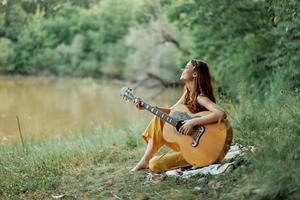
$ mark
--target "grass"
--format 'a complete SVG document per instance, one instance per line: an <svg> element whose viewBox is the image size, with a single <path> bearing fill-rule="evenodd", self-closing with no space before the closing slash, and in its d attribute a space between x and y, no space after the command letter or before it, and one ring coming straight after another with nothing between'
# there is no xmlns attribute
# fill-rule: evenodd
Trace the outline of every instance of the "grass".
<svg viewBox="0 0 300 200"><path fill-rule="evenodd" d="M255 200L272 199L300 199L300 170L299 165L300 145L300 105L298 97L284 95L274 102L260 103L244 99L242 104L232 107L229 112L234 130L234 141L244 145L255 145L258 151L247 155L248 164L239 167L230 173L226 173L221 175L204 177L196 176L189 179L181 179L168 177L158 183L145 183L145 172L130 173L129 169L138 161L143 152L144 145L140 134L145 126L143 125L135 130L104 127L92 130L84 130L76 135L31 143L25 140L26 150L25 154L21 146L14 144L2 146L0 150L0 199L53 199L52 195L65 195L62 199L209 199L228 199L232 200L251 199Z"/></svg>

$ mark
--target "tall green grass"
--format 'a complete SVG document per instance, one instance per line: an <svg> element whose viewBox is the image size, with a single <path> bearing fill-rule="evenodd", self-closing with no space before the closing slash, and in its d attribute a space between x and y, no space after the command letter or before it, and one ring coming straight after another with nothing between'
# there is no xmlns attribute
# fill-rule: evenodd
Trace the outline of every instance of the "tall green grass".
<svg viewBox="0 0 300 200"><path fill-rule="evenodd" d="M299 166L300 144L300 104L298 92L281 92L279 90L277 95L270 96L266 101L262 102L255 98L247 99L246 95L241 97L239 106L234 106L232 111L230 112L232 124L234 127L234 141L246 145L252 145L256 147L256 151L248 155L250 165L243 170L242 176L237 179L230 187L235 187L226 196L230 199L300 199L300 170Z"/></svg>
<svg viewBox="0 0 300 200"><path fill-rule="evenodd" d="M104 154L104 150L111 147L118 148L122 148L126 147L128 149L135 148L143 142L133 135L138 131L124 127L124 129L109 127L100 127L90 130L82 130L78 133L74 133L70 136L59 137L41 141L34 143L25 140L25 151L20 144L11 144L0 147L0 197L16 197L16 196L32 192L41 191L45 192L53 190L60 184L63 173L70 168L78 166L89 160L92 154L99 155Z"/></svg>

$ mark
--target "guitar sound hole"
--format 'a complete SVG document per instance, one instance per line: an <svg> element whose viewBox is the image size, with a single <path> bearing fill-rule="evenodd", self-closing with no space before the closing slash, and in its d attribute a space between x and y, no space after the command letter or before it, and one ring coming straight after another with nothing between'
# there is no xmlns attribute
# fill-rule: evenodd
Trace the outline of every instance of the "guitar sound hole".
<svg viewBox="0 0 300 200"><path fill-rule="evenodd" d="M176 128L176 129L178 133L180 128L183 124L184 120L181 120L177 123ZM199 127L200 126L195 126L191 129L194 131L196 131Z"/></svg>
<svg viewBox="0 0 300 200"><path fill-rule="evenodd" d="M176 129L178 133L180 128L183 124L183 120L182 120L178 121L178 122L176 126Z"/></svg>

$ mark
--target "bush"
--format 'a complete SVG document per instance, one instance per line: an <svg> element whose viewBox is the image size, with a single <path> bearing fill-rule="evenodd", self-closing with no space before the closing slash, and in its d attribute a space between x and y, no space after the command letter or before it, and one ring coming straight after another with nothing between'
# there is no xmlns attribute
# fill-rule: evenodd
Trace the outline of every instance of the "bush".
<svg viewBox="0 0 300 200"><path fill-rule="evenodd" d="M153 73L159 76L165 80L173 82L173 81L178 79L178 72L177 57L179 57L180 53L174 45L170 43L164 41L160 31L160 26L159 21L150 21L149 24L145 24L136 26L131 28L129 33L126 37L126 44L131 47L131 54L127 58L126 63L126 67L124 71L124 77L132 79L136 79L136 76L144 74L147 72Z"/></svg>
<svg viewBox="0 0 300 200"><path fill-rule="evenodd" d="M4 72L9 70L10 64L10 62L12 58L14 52L13 49L13 45L11 41L11 40L4 38L0 38L0 53L1 51L0 58L0 72Z"/></svg>

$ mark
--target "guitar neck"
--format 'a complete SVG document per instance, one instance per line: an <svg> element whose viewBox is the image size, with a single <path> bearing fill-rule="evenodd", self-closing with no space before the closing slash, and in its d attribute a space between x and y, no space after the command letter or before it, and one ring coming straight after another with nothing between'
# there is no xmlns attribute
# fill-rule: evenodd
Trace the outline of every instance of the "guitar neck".
<svg viewBox="0 0 300 200"><path fill-rule="evenodd" d="M157 116L164 120L166 122L170 124L175 127L176 127L176 126L178 122L178 120L172 117L166 113L161 111L156 107L149 104L142 100L140 101L140 105L144 107L147 110Z"/></svg>

